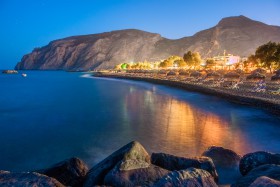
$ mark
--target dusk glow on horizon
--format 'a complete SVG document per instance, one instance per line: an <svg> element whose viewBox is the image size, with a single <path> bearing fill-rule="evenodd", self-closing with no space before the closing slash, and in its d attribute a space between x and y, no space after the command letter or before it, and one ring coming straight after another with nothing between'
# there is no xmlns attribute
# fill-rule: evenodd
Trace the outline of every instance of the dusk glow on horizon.
<svg viewBox="0 0 280 187"><path fill-rule="evenodd" d="M243 15L251 19L263 22L270 25L280 25L280 1L275 0L263 1L259 0L255 1L223 1L219 0L215 1L195 1L191 2L180 0L169 1L149 0L137 1L121 0L117 0L71 1L67 1L63 0L58 2L53 0L48 0L35 1L3 0L0 2L1 38L2 42L0 56L1 60L0 69L12 68L21 60L22 56L30 52L36 47L41 47L53 40L75 35L93 34L117 30L133 28L160 34L164 37L172 39L176 39L192 35L199 31L213 27L224 17Z"/></svg>

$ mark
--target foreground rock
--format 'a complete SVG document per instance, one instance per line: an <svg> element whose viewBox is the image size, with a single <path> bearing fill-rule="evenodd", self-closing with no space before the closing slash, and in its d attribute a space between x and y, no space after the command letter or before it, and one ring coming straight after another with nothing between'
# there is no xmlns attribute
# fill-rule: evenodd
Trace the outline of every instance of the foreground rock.
<svg viewBox="0 0 280 187"><path fill-rule="evenodd" d="M240 176L239 167L239 163L241 158L242 157L230 149L222 148L224 147L211 146L201 155L204 156L209 157L212 159L218 173L219 177L219 184L227 184L235 182L241 175Z"/></svg>
<svg viewBox="0 0 280 187"><path fill-rule="evenodd" d="M215 183L213 178L210 173L204 170L200 169L192 168L185 169L187 170L174 171L165 176L157 182L154 186L155 187L169 187L173 186L178 187L182 186L193 187L217 187L217 184Z"/></svg>
<svg viewBox="0 0 280 187"><path fill-rule="evenodd" d="M266 165L262 165L250 171L247 175L240 178L240 179L235 182L237 183L232 184L231 187L247 187L251 185L256 179L262 176L265 176L275 180L280 180L280 166L278 165L273 165L275 164L269 165L270 164Z"/></svg>
<svg viewBox="0 0 280 187"><path fill-rule="evenodd" d="M122 161L113 168L106 176L104 181L105 185L120 187L127 186L151 186L157 181L169 172L169 171L166 170L143 161L133 160L125 160L127 161Z"/></svg>
<svg viewBox="0 0 280 187"><path fill-rule="evenodd" d="M38 186L51 187L64 187L64 185L59 182L55 179L44 175L33 172L31 173L27 172L23 173L13 173L6 171L0 171L0 186L11 186L28 187L32 186L36 187Z"/></svg>
<svg viewBox="0 0 280 187"><path fill-rule="evenodd" d="M56 179L63 184L67 186L82 186L85 177L87 172L88 172L88 168L85 163L81 160L77 158L71 158L64 161L58 163L46 169L36 171L36 172L52 177Z"/></svg>
<svg viewBox="0 0 280 187"><path fill-rule="evenodd" d="M178 170L183 170L192 167L205 170L209 172L213 177L216 180L214 181L218 181L218 175L216 171L215 167L211 158L205 157L189 158L179 157L163 153L153 153L151 157L151 160L152 164L156 165L163 168L171 171Z"/></svg>
<svg viewBox="0 0 280 187"><path fill-rule="evenodd" d="M270 164L280 164L280 154L275 154L267 152L261 151L257 151L259 152L250 153L245 155L241 158L239 167L241 175L246 175L248 172L257 167L261 165Z"/></svg>
<svg viewBox="0 0 280 187"><path fill-rule="evenodd" d="M140 162L142 161L148 164L150 164L150 157L146 150L145 149L139 142L134 141L124 146L112 154L96 165L88 172L84 185L86 187L90 187L96 185L102 185L104 181L104 178L110 170L112 170L120 161L131 160L136 160ZM129 166L132 167L134 166ZM139 166L135 167L136 168Z"/></svg>
<svg viewBox="0 0 280 187"><path fill-rule="evenodd" d="M277 181L273 179L263 176L258 178L248 187L280 187L280 181Z"/></svg>
<svg viewBox="0 0 280 187"><path fill-rule="evenodd" d="M224 147L211 146L201 155L203 156L210 157L213 161L216 167L238 167L241 158L242 157L233 151L232 150L223 148Z"/></svg>

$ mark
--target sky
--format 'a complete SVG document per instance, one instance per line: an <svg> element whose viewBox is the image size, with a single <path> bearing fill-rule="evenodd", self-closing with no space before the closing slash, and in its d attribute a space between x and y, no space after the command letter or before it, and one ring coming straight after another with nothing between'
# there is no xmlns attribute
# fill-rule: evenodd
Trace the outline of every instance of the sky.
<svg viewBox="0 0 280 187"><path fill-rule="evenodd" d="M251 19L263 22L270 25L276 25L280 26L280 0L174 0L32 0L0 0L0 69L13 69L16 64L20 61L23 55L31 52L34 48L44 46L53 40L75 35L91 34L123 29L138 29L160 34L164 37L171 39L177 39L183 37L192 35L199 31L215 26L224 17L243 15Z"/></svg>

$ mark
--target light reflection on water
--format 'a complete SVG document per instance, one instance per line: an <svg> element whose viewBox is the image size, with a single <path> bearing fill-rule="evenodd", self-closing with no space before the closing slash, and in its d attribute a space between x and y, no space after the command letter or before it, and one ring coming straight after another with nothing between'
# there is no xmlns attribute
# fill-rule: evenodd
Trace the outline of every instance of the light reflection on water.
<svg viewBox="0 0 280 187"><path fill-rule="evenodd" d="M24 79L20 76L8 76L0 75L0 90L1 94L0 101L0 169L16 171L39 169L73 156L79 157L87 162L90 167L122 146L133 140L137 140L142 143L149 152L164 152L181 156L198 156L209 146L213 145L222 146L232 149L241 154L259 150L266 150L280 153L280 133L279 117L271 115L261 110L244 106L233 104L215 97L142 82L117 80L112 79L80 78L81 74L60 72L35 72L27 72L28 78Z"/></svg>
<svg viewBox="0 0 280 187"><path fill-rule="evenodd" d="M128 124L133 124L136 118L141 123L137 124L141 127L134 133L145 134L145 135L152 134L145 139L144 139L153 151L163 151L183 156L190 155L190 156L199 155L211 145L217 145L231 148L237 150L241 153L245 153L250 148L243 139L243 132L238 128L231 128L230 123L226 120L216 114L209 111L204 111L186 102L174 98L170 96L155 94L155 87L152 87L152 91L147 90L143 93L136 90L132 87L130 87L130 92L124 97L123 108L123 114ZM230 116L233 125L235 119L234 114ZM153 143L148 142L152 140Z"/></svg>

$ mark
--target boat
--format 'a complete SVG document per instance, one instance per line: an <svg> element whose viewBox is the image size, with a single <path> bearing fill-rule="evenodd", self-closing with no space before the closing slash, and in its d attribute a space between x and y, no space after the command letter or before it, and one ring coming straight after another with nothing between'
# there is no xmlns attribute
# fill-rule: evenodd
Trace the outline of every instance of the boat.
<svg viewBox="0 0 280 187"><path fill-rule="evenodd" d="M27 77L27 74L23 73L22 74L21 73L22 77Z"/></svg>

